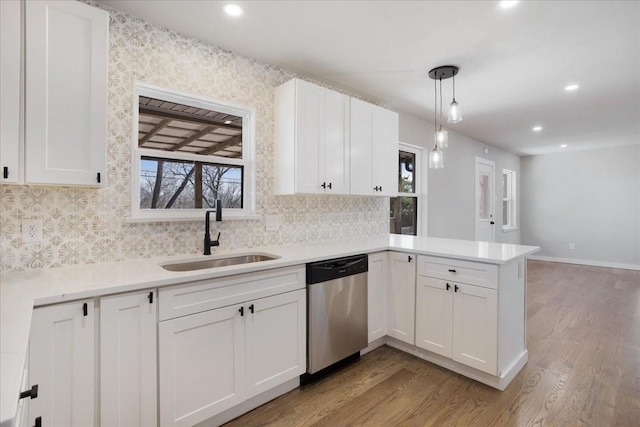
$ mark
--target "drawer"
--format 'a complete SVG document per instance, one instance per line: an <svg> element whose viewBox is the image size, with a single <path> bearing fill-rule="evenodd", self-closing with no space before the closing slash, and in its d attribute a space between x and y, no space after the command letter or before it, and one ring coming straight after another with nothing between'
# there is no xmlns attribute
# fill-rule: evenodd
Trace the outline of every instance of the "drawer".
<svg viewBox="0 0 640 427"><path fill-rule="evenodd" d="M306 288L305 273L305 266L295 266L252 273L230 276L163 288L159 289L159 320L161 321L214 309L295 290Z"/></svg>
<svg viewBox="0 0 640 427"><path fill-rule="evenodd" d="M425 276L464 283L472 284L493 289L498 289L498 266L493 264L489 264L467 261L436 257L428 256L418 256L417 274L421 276Z"/></svg>

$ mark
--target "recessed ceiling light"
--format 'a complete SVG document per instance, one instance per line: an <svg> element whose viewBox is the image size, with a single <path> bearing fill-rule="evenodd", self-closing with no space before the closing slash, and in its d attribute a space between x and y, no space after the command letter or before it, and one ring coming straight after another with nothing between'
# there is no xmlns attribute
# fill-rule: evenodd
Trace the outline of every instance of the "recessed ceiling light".
<svg viewBox="0 0 640 427"><path fill-rule="evenodd" d="M237 17L242 16L244 12L242 8L239 6L235 4L228 4L223 7L224 12L228 15L233 17Z"/></svg>
<svg viewBox="0 0 640 427"><path fill-rule="evenodd" d="M577 84L570 84L564 87L565 91L574 91L578 89L579 87L579 85Z"/></svg>
<svg viewBox="0 0 640 427"><path fill-rule="evenodd" d="M233 122L231 120L227 120L223 123L226 124L230 124Z"/></svg>
<svg viewBox="0 0 640 427"><path fill-rule="evenodd" d="M566 148L569 146L567 144L564 144L560 145L560 148Z"/></svg>
<svg viewBox="0 0 640 427"><path fill-rule="evenodd" d="M504 9L508 9L511 8L516 5L519 1L515 0L509 0L511 1L504 0L502 1L500 1L499 4L500 8Z"/></svg>
<svg viewBox="0 0 640 427"><path fill-rule="evenodd" d="M538 132L542 130L543 129L542 126L535 126L531 129L535 132Z"/></svg>

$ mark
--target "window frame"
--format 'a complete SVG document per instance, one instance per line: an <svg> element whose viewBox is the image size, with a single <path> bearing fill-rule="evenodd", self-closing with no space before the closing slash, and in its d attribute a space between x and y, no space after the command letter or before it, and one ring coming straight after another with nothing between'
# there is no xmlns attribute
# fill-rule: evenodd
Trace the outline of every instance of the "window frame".
<svg viewBox="0 0 640 427"><path fill-rule="evenodd" d="M142 157L150 157L188 161L193 161L243 167L243 176L242 189L243 197L241 209L233 208L224 209L223 219L257 219L255 207L256 182L255 171L255 108L158 87L142 82L136 82L133 103L133 117L131 147L131 213L125 222L156 222L204 220L204 214L209 208L193 209L140 209L140 165ZM243 122L242 131L242 158L230 158L212 155L202 155L183 152L172 152L138 147L139 96L154 98L201 108L209 109L241 117Z"/></svg>
<svg viewBox="0 0 640 427"><path fill-rule="evenodd" d="M421 191L422 189L422 169L423 171L422 157L423 147L421 147L410 144L399 142L398 147L398 161L399 159L400 151L402 151L414 154L415 158L413 183L414 185L414 192L410 193L402 192L398 191L395 198L402 197L410 197L416 199L416 232L415 236L420 236L422 231L422 222L420 212L424 209L426 210L422 203Z"/></svg>
<svg viewBox="0 0 640 427"><path fill-rule="evenodd" d="M502 169L502 185L501 189L502 197L502 219L503 217L502 226L502 231L505 232L514 231L518 229L517 218L517 175L515 171L507 169ZM507 202L508 212L505 213L504 208L504 202ZM504 186L507 185L507 197L504 197ZM505 214L507 217L507 224L504 224Z"/></svg>

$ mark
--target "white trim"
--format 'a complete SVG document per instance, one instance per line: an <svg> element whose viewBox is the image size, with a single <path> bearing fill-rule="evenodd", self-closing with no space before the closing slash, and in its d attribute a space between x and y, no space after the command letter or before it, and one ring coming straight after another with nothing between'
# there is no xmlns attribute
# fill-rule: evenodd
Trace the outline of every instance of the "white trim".
<svg viewBox="0 0 640 427"><path fill-rule="evenodd" d="M502 230L503 233L513 232L519 230L519 227L503 227Z"/></svg>
<svg viewBox="0 0 640 427"><path fill-rule="evenodd" d="M518 226L517 221L517 175L515 171L502 168L502 180L501 178L502 185L500 188L501 197L500 197L502 208L502 219L501 223L504 224L505 215L504 204L505 200L508 204L509 208L509 216L507 225L502 225L502 231L505 232L517 230ZM505 198L503 193L505 182L505 176L507 176L507 189L508 197Z"/></svg>
<svg viewBox="0 0 640 427"><path fill-rule="evenodd" d="M640 271L640 264L631 264L619 263L604 261L583 260L579 259L564 258L544 256L538 256L528 256L527 258L531 260L544 261L560 263L576 264L581 265L601 267L621 269L632 270Z"/></svg>
<svg viewBox="0 0 640 427"><path fill-rule="evenodd" d="M256 108L252 107L159 87L138 81L134 88L131 154L132 173L131 178L131 209L130 216L124 219L126 223L189 221L198 221L203 219L206 209L162 210L140 209L140 157L144 155L148 156L203 161L210 163L219 163L243 166L243 209L227 209L223 214L223 219L250 219L261 218L256 214L255 135L255 122ZM242 117L243 121L243 158L239 160L215 156L202 156L186 153L173 153L169 156L165 152L148 149L138 148L138 100L140 95L155 98L164 99L172 102L210 109Z"/></svg>

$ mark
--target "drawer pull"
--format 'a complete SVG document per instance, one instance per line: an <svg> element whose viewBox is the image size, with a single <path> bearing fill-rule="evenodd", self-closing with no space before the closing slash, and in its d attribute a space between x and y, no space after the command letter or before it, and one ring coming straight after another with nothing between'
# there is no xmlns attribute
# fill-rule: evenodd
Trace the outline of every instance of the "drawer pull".
<svg viewBox="0 0 640 427"><path fill-rule="evenodd" d="M408 262L410 263L412 260L413 259L412 256L408 256Z"/></svg>
<svg viewBox="0 0 640 427"><path fill-rule="evenodd" d="M249 307L249 309L251 313L254 313L254 304L251 304Z"/></svg>
<svg viewBox="0 0 640 427"><path fill-rule="evenodd" d="M244 306L243 306L239 308L239 311L242 318L244 315Z"/></svg>
<svg viewBox="0 0 640 427"><path fill-rule="evenodd" d="M34 399L38 397L38 384L34 385L33 385L31 389L26 391L21 392L19 395L19 399L24 399L22 398L30 397L30 399Z"/></svg>
<svg viewBox="0 0 640 427"><path fill-rule="evenodd" d="M83 303L83 316L88 316L88 305L87 303Z"/></svg>
<svg viewBox="0 0 640 427"><path fill-rule="evenodd" d="M446 290L448 291L450 288L450 284L448 283L446 283Z"/></svg>
<svg viewBox="0 0 640 427"><path fill-rule="evenodd" d="M33 427L41 427L42 425L42 420L40 416L39 416L35 418L35 423Z"/></svg>
<svg viewBox="0 0 640 427"><path fill-rule="evenodd" d="M450 269L447 271L454 273L456 273L456 270L454 269Z"/></svg>
<svg viewBox="0 0 640 427"><path fill-rule="evenodd" d="M153 296L154 292L152 291L153 292L149 292L148 297L149 303L152 304L153 304Z"/></svg>
<svg viewBox="0 0 640 427"><path fill-rule="evenodd" d="M459 288L458 285L454 285L454 292L457 292Z"/></svg>

